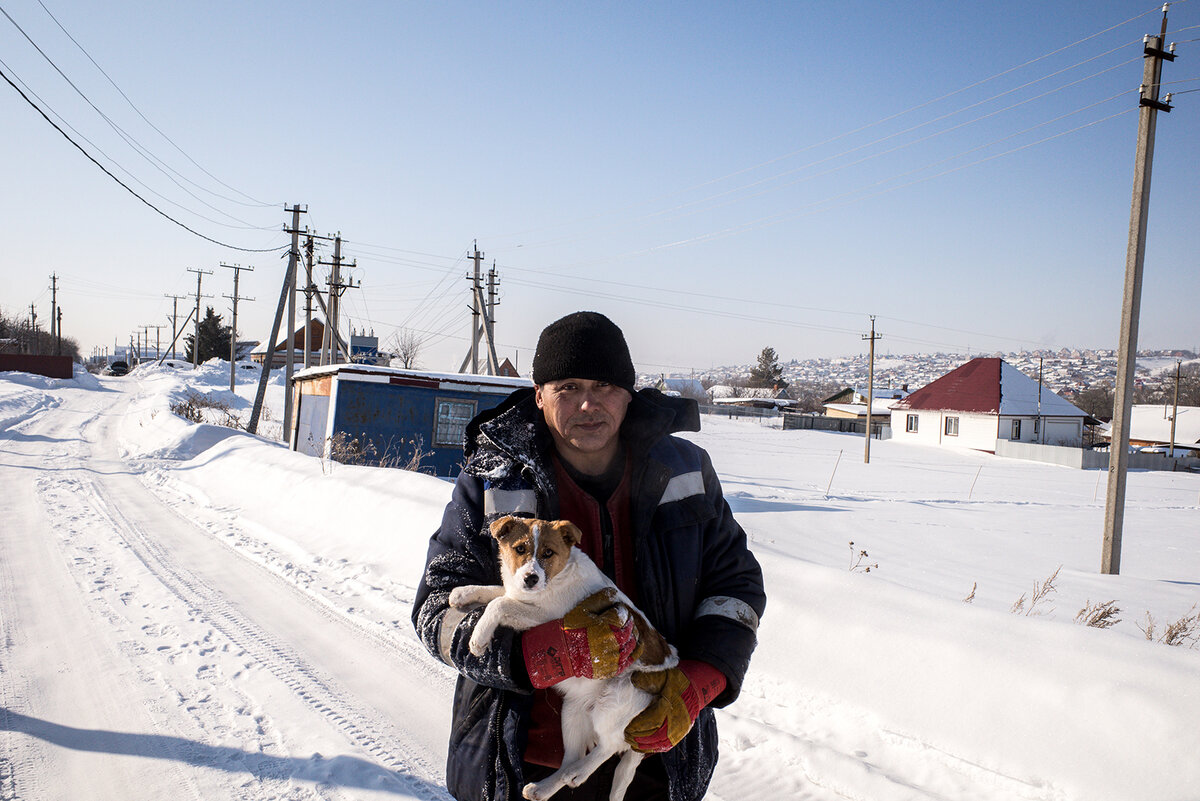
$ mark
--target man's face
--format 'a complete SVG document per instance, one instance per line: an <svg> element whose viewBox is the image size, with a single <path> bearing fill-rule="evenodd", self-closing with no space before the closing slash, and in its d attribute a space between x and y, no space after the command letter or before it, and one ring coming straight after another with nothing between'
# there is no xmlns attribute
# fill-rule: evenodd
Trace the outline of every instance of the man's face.
<svg viewBox="0 0 1200 801"><path fill-rule="evenodd" d="M560 455L577 469L595 476L609 467L619 448L619 430L632 397L628 391L611 383L586 379L565 379L546 383L536 387L536 401L543 414Z"/></svg>

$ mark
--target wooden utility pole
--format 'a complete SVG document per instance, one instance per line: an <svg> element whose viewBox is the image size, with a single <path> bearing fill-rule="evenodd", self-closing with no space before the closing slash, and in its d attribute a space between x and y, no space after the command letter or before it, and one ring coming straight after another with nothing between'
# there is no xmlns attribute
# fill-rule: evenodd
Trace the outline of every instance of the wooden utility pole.
<svg viewBox="0 0 1200 801"><path fill-rule="evenodd" d="M874 347L877 340L882 339L882 335L877 335L875 331L875 316L871 314L871 330L869 335L863 335L862 339L869 340L869 373L865 440L864 463L870 463L870 451L873 405L874 357Z"/></svg>
<svg viewBox="0 0 1200 801"><path fill-rule="evenodd" d="M274 350L282 320L285 304L288 296L293 290L293 281L299 256L299 215L304 212L298 204L284 209L292 213L292 227L283 229L291 234L291 246L288 256L289 262L267 346L255 399L246 431L255 434L265 397L267 383L274 356ZM284 442L290 435L286 427L290 420L290 387L285 389L285 419Z"/></svg>
<svg viewBox="0 0 1200 801"><path fill-rule="evenodd" d="M233 301L232 312L230 356L230 391L235 389L236 377L237 327L238 310L239 297L239 280L240 272L245 270L254 271L254 267L245 267L238 265L231 265L222 263L220 266L234 270L234 291L232 296L224 295ZM244 300L253 301L252 297Z"/></svg>
<svg viewBox="0 0 1200 801"><path fill-rule="evenodd" d="M200 269L187 268L187 271L197 273L197 284L195 308L194 325L193 358L192 356L193 370L198 369L199 363L199 350L200 338L199 333L200 315L201 285L203 274L212 274L212 271L208 271Z"/></svg>
<svg viewBox="0 0 1200 801"><path fill-rule="evenodd" d="M1174 60L1174 55L1161 50L1167 26L1167 14L1164 6L1161 34L1144 38L1144 71L1139 100L1140 109L1124 289L1110 457L1102 551L1101 573L1119 575L1134 375L1135 367L1145 247L1157 111L1170 111L1168 94L1165 102L1159 102L1162 60Z"/></svg>

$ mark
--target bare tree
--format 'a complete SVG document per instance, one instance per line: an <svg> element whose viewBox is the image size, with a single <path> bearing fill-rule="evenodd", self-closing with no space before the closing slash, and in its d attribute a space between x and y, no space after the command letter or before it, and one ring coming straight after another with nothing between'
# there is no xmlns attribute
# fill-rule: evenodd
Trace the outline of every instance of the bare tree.
<svg viewBox="0 0 1200 801"><path fill-rule="evenodd" d="M421 340L417 333L406 328L393 334L391 343L396 359L404 369L414 369L418 367L418 359L422 346Z"/></svg>

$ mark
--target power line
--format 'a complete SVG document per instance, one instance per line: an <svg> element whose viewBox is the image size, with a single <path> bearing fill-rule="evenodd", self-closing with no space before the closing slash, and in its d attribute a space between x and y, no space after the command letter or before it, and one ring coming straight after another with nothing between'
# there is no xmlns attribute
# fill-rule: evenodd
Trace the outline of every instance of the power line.
<svg viewBox="0 0 1200 801"><path fill-rule="evenodd" d="M257 200L220 180L197 162L168 136L150 121L107 73L49 10L42 1L38 0L39 4L47 14L63 32L121 95L135 112L153 129L158 133L191 163L215 181L230 190L254 202L249 204L216 193L194 184L205 191L224 200L242 205L254 205L260 207L271 207L283 205L282 203L268 203Z"/></svg>
<svg viewBox="0 0 1200 801"><path fill-rule="evenodd" d="M167 172L166 169L197 187L206 190L183 176L153 154L135 138L118 125L94 104L87 96L62 70L12 17L1 5L0 11L46 61L63 79L131 148L168 179L194 199L214 211L240 223L244 229L268 230L260 226L251 225L227 213L195 195ZM216 224L225 224L210 220Z"/></svg>
<svg viewBox="0 0 1200 801"><path fill-rule="evenodd" d="M841 140L899 118L926 107L931 106L1066 51L1159 11L1159 5L1149 10L1064 46L1057 48L1046 53L942 95L915 105L857 128L829 138L817 143L811 144L753 166L744 168L717 178L711 179L683 190L664 194L646 201L641 205L674 196L686 194L792 158L803 153ZM615 216L635 206L631 205L613 211L571 221L550 227L558 228ZM527 230L494 237L501 238L520 236L542 229L527 229ZM566 237L528 246L532 247L576 239L580 237ZM762 180L770 180L806 168L812 165L805 165ZM1111 50L1067 68L1071 69L1108 54ZM1043 80L1066 70L1060 70L1037 80ZM977 103L966 106L951 114L974 107ZM1002 93L982 102L988 102L1007 93ZM892 137L885 137L870 144L874 144ZM756 181L747 186L755 186L762 181ZM657 216L663 212L653 212L650 216ZM720 193L715 197L719 197L728 193ZM846 152L855 152L859 147ZM844 153L830 158L841 157Z"/></svg>
<svg viewBox="0 0 1200 801"><path fill-rule="evenodd" d="M161 216L196 236L212 243L231 249L244 252L273 252L285 249L286 245L273 248L257 249L245 248L222 242L199 232L164 212L122 181L77 143L60 127L9 78L7 74L0 70L0 75L15 91L57 131L89 160L125 190Z"/></svg>

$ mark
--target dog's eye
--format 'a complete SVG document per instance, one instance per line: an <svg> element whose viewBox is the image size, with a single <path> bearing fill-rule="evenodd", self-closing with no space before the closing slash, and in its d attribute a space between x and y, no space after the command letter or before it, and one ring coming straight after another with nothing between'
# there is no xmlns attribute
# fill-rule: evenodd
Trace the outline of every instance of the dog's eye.
<svg viewBox="0 0 1200 801"><path fill-rule="evenodd" d="M547 559L552 557L556 554L552 548L547 548L543 550L542 556Z"/></svg>
<svg viewBox="0 0 1200 801"><path fill-rule="evenodd" d="M524 555L526 552L526 546L523 544L519 544L513 547L514 552L519 555Z"/></svg>

